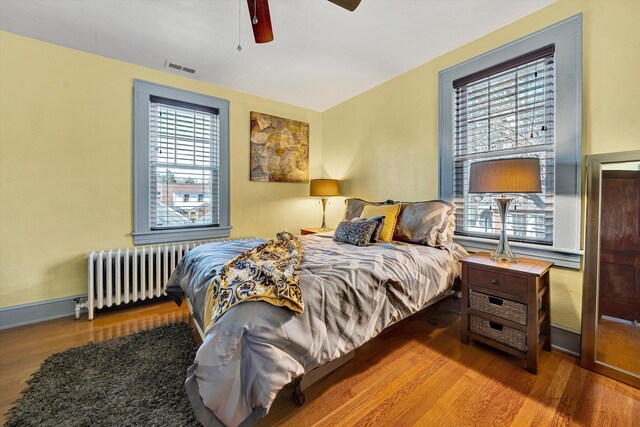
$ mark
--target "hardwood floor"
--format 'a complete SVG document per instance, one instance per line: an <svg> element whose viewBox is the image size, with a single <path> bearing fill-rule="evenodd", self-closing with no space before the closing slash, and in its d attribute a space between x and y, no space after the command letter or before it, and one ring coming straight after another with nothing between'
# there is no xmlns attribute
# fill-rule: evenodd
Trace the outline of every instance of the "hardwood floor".
<svg viewBox="0 0 640 427"><path fill-rule="evenodd" d="M541 353L540 373L536 376L527 373L519 360L480 344L464 345L459 342L459 316L448 313L439 313L439 327L429 324L429 314L421 314L384 333L358 350L354 359L306 391L306 404L299 409L290 399L291 386L285 387L274 403L268 416L260 421L259 426L282 425L293 426L322 425L369 425L392 426L427 425L461 426L466 425L545 425L640 426L640 390L580 368L575 358L556 351ZM0 413L4 415L26 385L26 381L48 355L92 340L99 341L174 321L189 321L187 308L177 308L171 301L99 314L93 322L66 318L0 332Z"/></svg>
<svg viewBox="0 0 640 427"><path fill-rule="evenodd" d="M289 400L280 398L275 402L268 416L263 419L261 425L366 425L397 426L420 425L456 426L477 425L590 425L595 426L624 425L629 426L640 425L640 390L581 368L574 357L555 351L541 353L539 375L528 374L520 360L480 344L464 345L459 342L459 317L451 314L439 314L440 322L438 328L428 324L428 315L419 315L395 329L384 333L358 350L355 359L335 372L329 377L308 390L306 404L300 410Z"/></svg>

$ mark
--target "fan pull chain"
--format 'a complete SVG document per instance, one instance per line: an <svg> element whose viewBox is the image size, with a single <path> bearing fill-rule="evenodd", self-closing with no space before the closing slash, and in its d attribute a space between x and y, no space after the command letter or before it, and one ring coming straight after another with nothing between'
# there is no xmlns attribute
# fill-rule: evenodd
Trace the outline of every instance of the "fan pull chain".
<svg viewBox="0 0 640 427"><path fill-rule="evenodd" d="M240 52L242 51L241 40L241 1L243 0L238 0L238 42L237 51Z"/></svg>
<svg viewBox="0 0 640 427"><path fill-rule="evenodd" d="M252 19L252 23L253 25L257 25L258 24L257 11L257 0L254 0L254 15Z"/></svg>

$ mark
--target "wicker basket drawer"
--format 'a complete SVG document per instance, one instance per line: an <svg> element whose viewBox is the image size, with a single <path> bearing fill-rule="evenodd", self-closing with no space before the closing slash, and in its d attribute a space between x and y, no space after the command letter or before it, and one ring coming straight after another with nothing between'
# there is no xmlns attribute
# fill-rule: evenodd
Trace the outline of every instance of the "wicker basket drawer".
<svg viewBox="0 0 640 427"><path fill-rule="evenodd" d="M506 345L521 351L527 351L526 338L526 333L522 331L502 325L474 315L470 315L470 331Z"/></svg>
<svg viewBox="0 0 640 427"><path fill-rule="evenodd" d="M528 305L506 299L496 297L471 290L469 292L469 305L472 309L487 313L507 319L523 325L527 325L527 306Z"/></svg>

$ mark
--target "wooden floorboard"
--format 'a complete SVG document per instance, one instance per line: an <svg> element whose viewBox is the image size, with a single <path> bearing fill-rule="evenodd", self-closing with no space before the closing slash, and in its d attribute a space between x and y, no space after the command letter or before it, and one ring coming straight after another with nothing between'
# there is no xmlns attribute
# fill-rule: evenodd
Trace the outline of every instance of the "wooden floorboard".
<svg viewBox="0 0 640 427"><path fill-rule="evenodd" d="M433 326L428 321L432 313L421 314L384 333L357 350L355 358L306 391L307 403L299 409L289 398L293 387L286 386L275 401L269 414L259 422L260 426L280 425L297 427L310 425L339 426L377 425L382 426L452 426L525 425L562 426L578 425L593 426L640 426L640 390L581 368L574 357L556 351L542 352L539 375L528 374L520 360L480 344L464 345L459 342L459 316L445 312L438 312L439 326ZM4 415L26 386L26 381L48 355L92 341L101 341L171 322L189 322L188 309L166 302L97 313L94 322L66 318L0 332L0 424L6 419Z"/></svg>

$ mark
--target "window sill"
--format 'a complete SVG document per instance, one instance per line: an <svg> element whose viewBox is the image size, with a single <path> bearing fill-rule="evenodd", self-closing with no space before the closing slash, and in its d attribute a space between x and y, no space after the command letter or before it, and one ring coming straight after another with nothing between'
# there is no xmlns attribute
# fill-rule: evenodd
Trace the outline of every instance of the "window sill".
<svg viewBox="0 0 640 427"><path fill-rule="evenodd" d="M156 244L194 240L202 240L222 238L226 238L230 237L231 226L225 227L218 227L191 229L168 230L145 232L136 232L132 233L134 240L134 245Z"/></svg>
<svg viewBox="0 0 640 427"><path fill-rule="evenodd" d="M554 266L580 270L583 251L579 250L564 249L518 242L509 242L510 247L515 254L524 257L546 261L553 262ZM493 252L497 246L498 241L493 239L486 239L474 237L455 235L453 241L463 246L468 252Z"/></svg>

